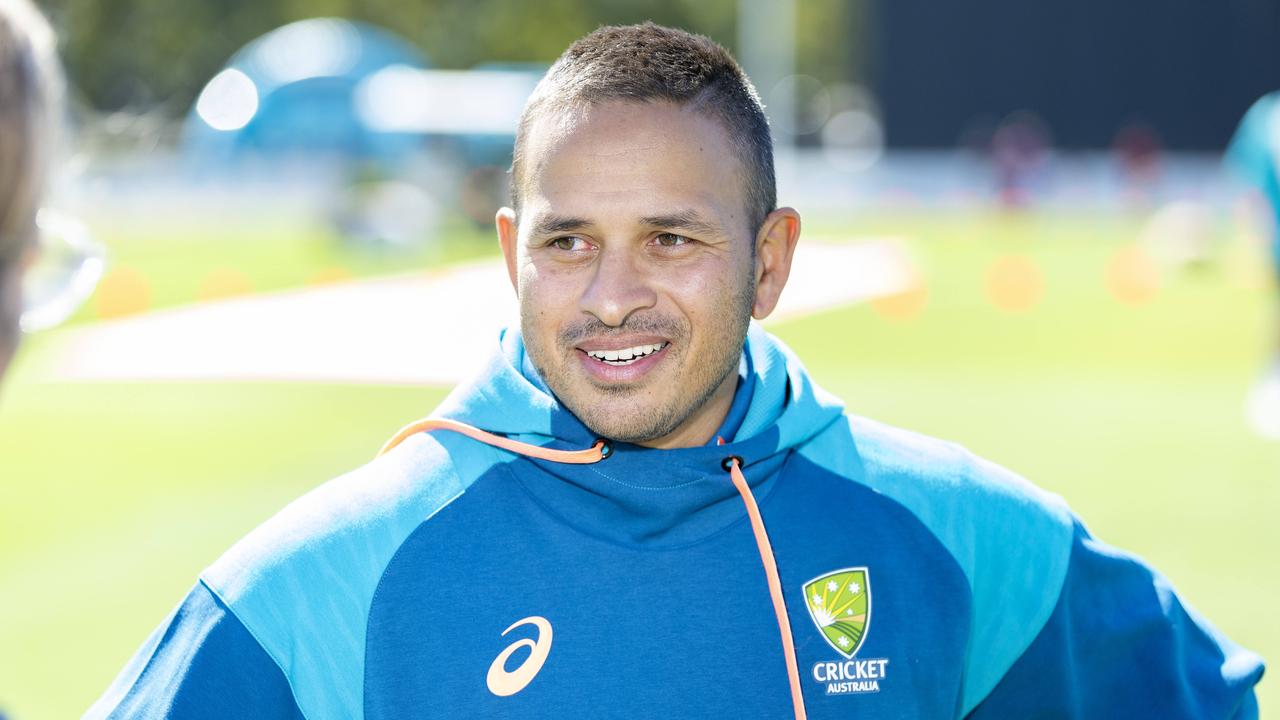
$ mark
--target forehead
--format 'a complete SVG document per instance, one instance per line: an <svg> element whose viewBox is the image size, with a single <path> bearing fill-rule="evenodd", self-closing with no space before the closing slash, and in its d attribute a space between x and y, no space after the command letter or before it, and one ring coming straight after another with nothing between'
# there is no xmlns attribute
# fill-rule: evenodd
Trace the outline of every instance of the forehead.
<svg viewBox="0 0 1280 720"><path fill-rule="evenodd" d="M726 131L719 122L687 106L666 102L637 102L615 101L592 106L546 113L533 123L526 138L527 175L524 182L522 206L531 214L547 211L582 216L623 213L636 217L659 214L675 207L690 208L715 216L728 230L743 225L746 199L743 166Z"/></svg>

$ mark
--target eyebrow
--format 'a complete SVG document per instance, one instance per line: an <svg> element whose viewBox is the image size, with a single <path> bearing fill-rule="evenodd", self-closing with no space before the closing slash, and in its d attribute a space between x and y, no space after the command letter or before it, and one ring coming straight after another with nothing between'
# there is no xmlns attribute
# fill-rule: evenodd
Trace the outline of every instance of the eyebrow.
<svg viewBox="0 0 1280 720"><path fill-rule="evenodd" d="M696 210L688 209L665 214L641 217L640 222L645 226L664 229L677 229L703 235L721 235L720 227L705 219ZM578 217L549 214L538 218L534 224L532 234L538 237L577 231L594 226L591 221Z"/></svg>
<svg viewBox="0 0 1280 720"><path fill-rule="evenodd" d="M591 222L583 218L552 215L541 216L534 224L533 231L534 236L544 236L575 231L591 226Z"/></svg>
<svg viewBox="0 0 1280 720"><path fill-rule="evenodd" d="M705 219L697 212L693 210L681 210L672 213L641 218L641 222L648 226L666 229L679 229L689 231L696 235L722 235L720 228L715 224Z"/></svg>

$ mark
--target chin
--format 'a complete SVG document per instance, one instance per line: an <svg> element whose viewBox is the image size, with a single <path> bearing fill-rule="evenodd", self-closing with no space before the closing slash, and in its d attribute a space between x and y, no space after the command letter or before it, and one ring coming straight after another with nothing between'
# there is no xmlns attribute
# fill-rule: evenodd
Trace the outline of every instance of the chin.
<svg viewBox="0 0 1280 720"><path fill-rule="evenodd" d="M679 423L673 421L671 409L657 406L640 406L622 401L616 396L605 395L587 403L565 402L566 407L594 433L600 437L627 443L637 444L661 438L672 432Z"/></svg>

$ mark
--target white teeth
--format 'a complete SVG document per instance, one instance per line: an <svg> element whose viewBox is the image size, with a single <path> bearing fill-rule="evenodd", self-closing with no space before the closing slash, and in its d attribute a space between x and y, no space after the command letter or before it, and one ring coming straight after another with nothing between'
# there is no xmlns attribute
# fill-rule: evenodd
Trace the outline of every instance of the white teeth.
<svg viewBox="0 0 1280 720"><path fill-rule="evenodd" d="M662 343L638 346L617 350L600 350L586 351L588 355L596 359L613 364L628 364L658 351L665 347L667 343Z"/></svg>

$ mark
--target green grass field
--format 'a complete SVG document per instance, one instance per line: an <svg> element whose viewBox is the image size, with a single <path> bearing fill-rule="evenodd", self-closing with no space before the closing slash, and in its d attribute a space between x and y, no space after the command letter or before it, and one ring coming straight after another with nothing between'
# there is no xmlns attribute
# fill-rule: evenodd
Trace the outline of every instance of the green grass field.
<svg viewBox="0 0 1280 720"><path fill-rule="evenodd" d="M1121 304L1107 292L1103 274L1112 253L1135 238L1137 220L1121 217L918 213L809 224L812 235L838 237L892 234L908 238L929 292L923 309L908 318L890 317L865 304L774 325L827 389L844 398L853 412L963 443L1068 499L1098 537L1141 554L1171 578L1187 599L1234 639L1273 660L1280 656L1280 629L1270 600L1280 594L1274 554L1280 547L1280 445L1256 440L1244 428L1241 405L1266 348L1272 289L1234 283L1225 263L1172 278L1144 305ZM262 384L38 384L42 338L30 341L0 395L0 709L12 720L77 717L190 586L199 571L242 535L306 489L367 460L389 433L431 409L446 389ZM324 267L356 261L305 234L226 243L208 230L193 239L108 237L118 263L133 263L157 279L154 305L188 301L195 281L214 266L243 263L259 289L299 285ZM983 292L988 263L1009 252L1027 257L1044 272L1043 298L1025 313L996 310ZM404 268L405 261L392 258L350 267L354 275ZM411 259L420 266L474 253L465 249ZM1261 689L1264 711L1280 703L1268 680Z"/></svg>

